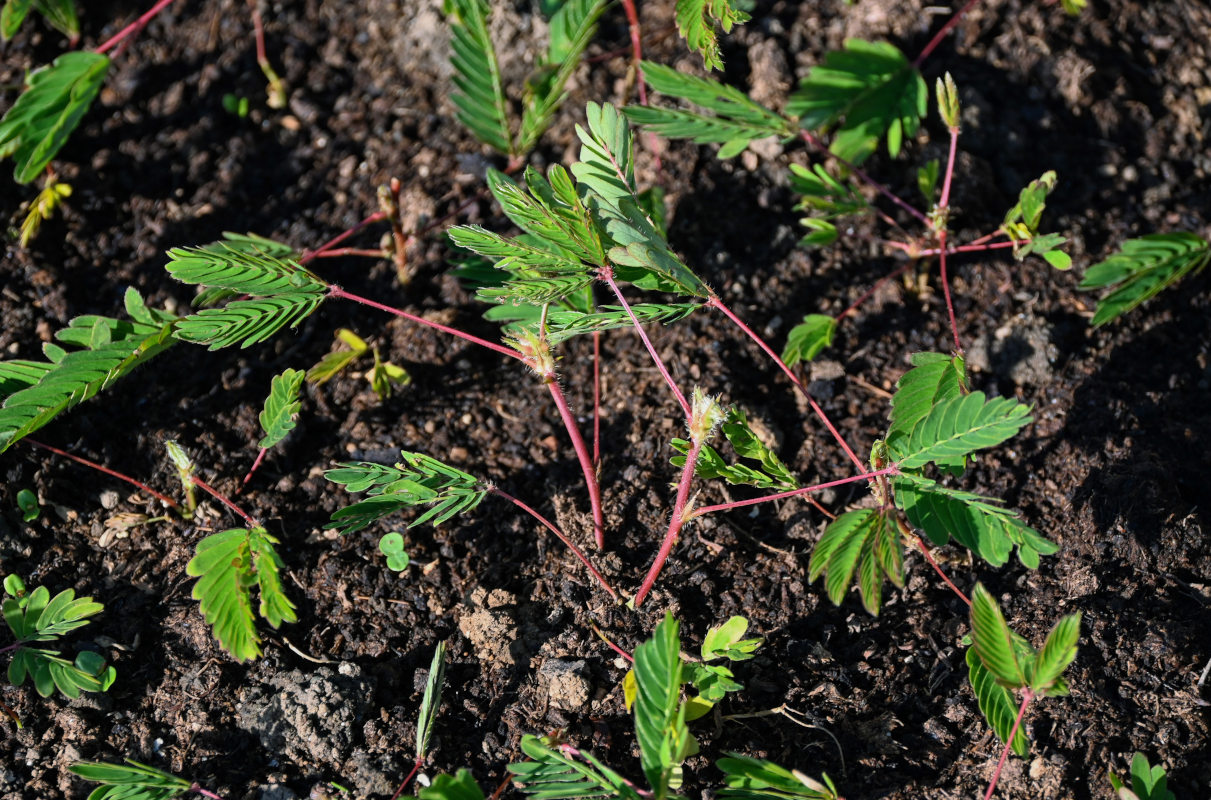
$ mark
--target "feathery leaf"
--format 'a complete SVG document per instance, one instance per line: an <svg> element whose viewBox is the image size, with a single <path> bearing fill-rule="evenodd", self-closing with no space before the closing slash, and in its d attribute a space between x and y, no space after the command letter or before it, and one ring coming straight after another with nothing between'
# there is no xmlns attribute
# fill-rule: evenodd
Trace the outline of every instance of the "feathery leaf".
<svg viewBox="0 0 1211 800"><path fill-rule="evenodd" d="M446 0L445 9L451 23L451 65L455 73L453 80L457 90L449 97L458 110L458 118L479 140L503 154L515 155L508 124L506 102L496 52L488 30L487 22L490 6L486 0Z"/></svg>
<svg viewBox="0 0 1211 800"><path fill-rule="evenodd" d="M72 773L89 781L102 784L89 795L88 800L169 800L191 790L191 782L144 764L127 759L125 765L99 762L77 762L67 767Z"/></svg>
<svg viewBox="0 0 1211 800"><path fill-rule="evenodd" d="M545 740L531 735L524 735L521 744L522 751L531 760L509 764L508 768L514 777L514 783L527 795L538 800L579 800L583 798L623 798L627 800L639 800L640 796L623 778L589 753L577 751L580 760L561 750L553 747Z"/></svg>
<svg viewBox="0 0 1211 800"><path fill-rule="evenodd" d="M334 513L326 528L338 530L342 534L356 532L391 514L406 508L421 506L429 507L407 527L431 521L437 526L456 515L475 509L490 489L472 476L423 454L401 451L402 462L389 466L364 462L344 463L324 473L328 481L344 485L349 492L367 492L369 496L364 500Z"/></svg>
<svg viewBox="0 0 1211 800"><path fill-rule="evenodd" d="M446 641L440 641L435 649L428 673L424 693L418 715L416 742L416 758L423 761L427 754L440 701L441 693L444 684L446 665Z"/></svg>
<svg viewBox="0 0 1211 800"><path fill-rule="evenodd" d="M257 445L264 449L272 447L282 440L295 426L295 418L301 407L299 396L305 374L302 370L288 369L272 378L271 391L258 418L265 435Z"/></svg>
<svg viewBox="0 0 1211 800"><path fill-rule="evenodd" d="M1201 272L1211 260L1211 243L1195 234L1184 231L1164 234L1151 234L1124 242L1121 250L1087 270L1080 285L1081 290L1116 287L1099 300L1091 325L1100 326L1135 308L1187 276Z"/></svg>
<svg viewBox="0 0 1211 800"><path fill-rule="evenodd" d="M773 762L729 752L728 757L719 760L715 765L725 773L724 787L715 794L721 800L838 800L836 789L827 774L822 775L822 781L817 781L796 770L789 770Z"/></svg>
<svg viewBox="0 0 1211 800"><path fill-rule="evenodd" d="M999 684L1009 689L1025 688L1029 682L1021 661L1019 649L1014 640L1015 636L1008 626L998 605L993 597L981 584L977 584L972 592L970 617L972 630L973 648L983 664Z"/></svg>
<svg viewBox="0 0 1211 800"><path fill-rule="evenodd" d="M200 602L200 609L221 646L240 662L257 658L261 654L250 590L254 584L258 587L260 598L259 614L276 628L283 622L296 622L295 608L282 591L279 575L281 562L273 546L278 541L261 528L227 530L207 536L198 543L194 557L187 565L186 574L198 578L191 595Z"/></svg>
<svg viewBox="0 0 1211 800"><path fill-rule="evenodd" d="M887 150L893 157L898 155L903 140L914 136L927 109L928 89L918 70L910 64L901 51L890 44L847 39L844 50L827 53L823 65L813 67L787 102L787 112L800 117L800 124L810 130L836 129L830 149L832 153L851 162L860 163L876 150L880 139L886 137Z"/></svg>
<svg viewBox="0 0 1211 800"><path fill-rule="evenodd" d="M37 69L28 76L28 87L0 121L0 158L11 155L15 161L14 179L19 183L29 183L40 175L78 125L99 92L110 62L107 56L89 51L79 51L62 54L51 65Z"/></svg>
<svg viewBox="0 0 1211 800"><path fill-rule="evenodd" d="M685 706L679 702L683 673L677 621L668 613L657 626L652 638L636 647L634 653L634 667L637 695L633 711L643 770L657 798L665 797L678 769L688 753L691 741L685 722Z"/></svg>
<svg viewBox="0 0 1211 800"><path fill-rule="evenodd" d="M937 402L925 417L919 420L907 437L886 443L902 469L913 469L921 467L930 462L950 462L978 450L997 445L1013 436L1032 419L1029 406L1007 398L986 399L982 391Z"/></svg>
<svg viewBox="0 0 1211 800"><path fill-rule="evenodd" d="M903 567L898 528L889 515L874 509L860 509L844 513L829 524L813 551L809 563L809 582L814 582L822 573L825 577L825 588L830 599L836 606L842 603L856 571L859 590L864 607L873 615L877 615L881 607L881 589L884 576L898 587L903 586Z"/></svg>
<svg viewBox="0 0 1211 800"><path fill-rule="evenodd" d="M582 144L578 161L571 169L578 182L589 188L607 204L616 208L619 200L636 196L632 139L628 124L613 105L590 102L586 105L587 131L577 124L576 131Z"/></svg>
<svg viewBox="0 0 1211 800"><path fill-rule="evenodd" d="M851 182L846 183L833 176L823 164L813 164L810 168L792 162L790 166L791 188L802 196L794 208L798 211L805 212L810 215L800 220L801 224L814 232L803 238L802 243L808 246L827 246L835 242L838 236L834 221L842 218L859 216L871 212L872 207L863 195L855 189Z"/></svg>
<svg viewBox="0 0 1211 800"><path fill-rule="evenodd" d="M742 24L751 18L748 14L736 8L737 0L677 0L675 11L677 26L690 48L700 53L707 70L722 70L723 64L715 28L716 22L724 33L729 33L735 24Z"/></svg>
<svg viewBox="0 0 1211 800"><path fill-rule="evenodd" d="M816 314L811 314L804 317L803 322L795 326L788 334L787 342L780 357L786 366L791 367L802 361L810 362L825 348L831 345L837 326L837 320L831 316Z"/></svg>
<svg viewBox="0 0 1211 800"><path fill-rule="evenodd" d="M1081 615L1077 613L1063 617L1052 629L1036 657L1031 678L1031 689L1037 694L1045 696L1068 693L1061 680L1063 673L1075 658L1080 630Z"/></svg>
<svg viewBox="0 0 1211 800"><path fill-rule="evenodd" d="M968 676L981 712L998 737L1003 742L1007 742L1015 720L1018 706L1011 691L998 683L994 675L984 666L974 647L968 649L965 658L968 665ZM1024 758L1029 754L1030 745L1024 730L1024 726L1020 726L1014 736L1012 748L1017 755Z"/></svg>
<svg viewBox="0 0 1211 800"><path fill-rule="evenodd" d="M800 488L797 479L785 464L752 430L743 411L732 406L727 411L721 430L738 456L758 462L757 469L744 464L728 465L712 446L703 444L695 469L695 475L702 479L722 478L732 485L750 485L758 488L785 491ZM672 465L683 467L690 442L675 438L670 445L681 455L671 458Z"/></svg>

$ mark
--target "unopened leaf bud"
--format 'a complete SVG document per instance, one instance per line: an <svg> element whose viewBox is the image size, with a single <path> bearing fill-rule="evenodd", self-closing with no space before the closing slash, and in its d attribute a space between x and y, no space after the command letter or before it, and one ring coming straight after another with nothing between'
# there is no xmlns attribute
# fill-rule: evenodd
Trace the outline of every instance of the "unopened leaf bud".
<svg viewBox="0 0 1211 800"><path fill-rule="evenodd" d="M956 132L960 126L959 100L956 84L948 71L944 76L936 81L936 96L940 115L949 129Z"/></svg>
<svg viewBox="0 0 1211 800"><path fill-rule="evenodd" d="M704 443L710 439L717 427L723 419L724 412L716 397L705 394L701 389L696 387L693 394L691 417L689 424L689 433L692 440L697 443Z"/></svg>

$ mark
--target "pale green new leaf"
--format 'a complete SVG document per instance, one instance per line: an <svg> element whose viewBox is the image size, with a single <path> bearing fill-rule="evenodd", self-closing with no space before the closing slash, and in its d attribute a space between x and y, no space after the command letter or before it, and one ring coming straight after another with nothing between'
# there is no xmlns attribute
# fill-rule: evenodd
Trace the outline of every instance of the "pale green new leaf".
<svg viewBox="0 0 1211 800"><path fill-rule="evenodd" d="M831 223L839 219L864 215L872 211L871 203L849 182L844 182L833 176L823 164L813 164L810 168L792 162L790 180L791 186L801 197L795 208L810 215L800 220L801 224L816 232L806 236L802 243L811 246L826 246L832 244L837 238L836 226Z"/></svg>
<svg viewBox="0 0 1211 800"><path fill-rule="evenodd" d="M1081 614L1077 613L1063 617L1053 628L1036 656L1031 678L1031 689L1037 694L1044 696L1055 694L1067 694L1066 688L1060 680L1064 672L1075 658L1080 631ZM1061 691L1056 691L1057 685Z"/></svg>
<svg viewBox="0 0 1211 800"><path fill-rule="evenodd" d="M829 524L813 551L809 563L809 582L813 582L821 575L825 575L825 588L830 599L836 606L841 604L856 573L858 586L864 607L873 615L877 615L881 607L882 582L885 577L898 587L902 587L904 574L899 530L891 516L875 509L859 509L844 513Z"/></svg>
<svg viewBox="0 0 1211 800"><path fill-rule="evenodd" d="M558 798L623 798L627 800L639 800L639 794L625 782L619 774L604 765L590 753L577 750L580 760L554 747L547 741L531 735L524 735L521 742L521 750L531 760L512 763L507 767L514 777L514 783L526 795L537 800L554 800Z"/></svg>
<svg viewBox="0 0 1211 800"><path fill-rule="evenodd" d="M421 705L418 714L416 741L416 758L422 761L426 758L435 720L440 703L441 693L444 684L446 665L446 641L440 641L435 649L428 673Z"/></svg>
<svg viewBox="0 0 1211 800"><path fill-rule="evenodd" d="M689 139L697 143L728 143L733 150L753 140L771 136L786 137L794 134L795 128L791 122L763 107L735 88L712 79L691 76L654 62L643 62L645 80L655 91L687 101L710 112L703 113L649 106L629 106L623 111L631 121L648 127L660 135L675 139Z"/></svg>
<svg viewBox="0 0 1211 800"><path fill-rule="evenodd" d="M786 366L791 367L802 361L810 362L825 348L831 345L837 326L837 320L831 316L816 314L811 314L804 317L803 322L792 328L788 335L787 342L780 357Z"/></svg>
<svg viewBox="0 0 1211 800"><path fill-rule="evenodd" d="M279 574L281 562L272 545L278 542L262 528L231 529L207 536L198 543L194 557L187 565L186 574L198 578L191 595L200 602L200 609L221 646L240 662L257 658L261 653L251 596L251 587L257 585L260 597L259 614L276 628L283 622L296 622L295 608L282 592Z"/></svg>
<svg viewBox="0 0 1211 800"><path fill-rule="evenodd" d="M427 507L425 511L407 526L411 527L428 522L439 525L456 515L473 510L490 490L474 477L423 454L401 451L402 462L391 466L362 462L340 464L339 468L325 472L325 477L332 482L345 485L347 492L367 491L369 495L365 500L335 512L326 527L344 534L359 531L395 512L412 507Z"/></svg>
<svg viewBox="0 0 1211 800"><path fill-rule="evenodd" d="M72 351L50 344L44 345L50 364L43 365L35 362L12 362L0 375L8 386L37 376L37 381L9 394L0 407L0 453L42 427L62 412L92 397L172 345L173 315L145 308L132 290L127 290L128 308L134 308L143 320L128 321L92 315L77 317L54 336L65 344L86 348Z"/></svg>
<svg viewBox="0 0 1211 800"><path fill-rule="evenodd" d="M998 683L994 675L984 666L974 647L967 649L966 657L969 681L977 698L977 702L981 712L998 737L1003 742L1007 742L1018 710L1018 705L1011 691ZM1024 732L1024 726L1019 726L1014 736L1012 749L1020 757L1025 758L1029 753L1029 741Z"/></svg>
<svg viewBox="0 0 1211 800"><path fill-rule="evenodd" d="M722 478L732 485L750 485L757 488L787 491L799 488L799 483L794 475L780 458L756 436L749 425L743 411L731 406L727 411L721 430L737 455L757 462L757 469L744 464L727 464L712 446L703 444L698 460L695 465L695 475L702 479ZM681 455L672 457L671 464L683 468L690 443L682 439L673 439L671 445Z"/></svg>
<svg viewBox="0 0 1211 800"><path fill-rule="evenodd" d="M1081 290L1115 287L1099 300L1091 325L1100 326L1135 308L1187 276L1201 272L1211 260L1211 242L1188 231L1163 234L1151 234L1124 242L1121 250L1088 269L1080 285Z"/></svg>
<svg viewBox="0 0 1211 800"><path fill-rule="evenodd" d="M836 789L827 774L822 774L822 780L818 781L797 770L789 770L773 762L729 752L728 757L720 759L715 765L725 773L724 781L725 785L716 792L718 800L838 800Z"/></svg>
<svg viewBox="0 0 1211 800"><path fill-rule="evenodd" d="M125 765L99 762L76 762L68 767L69 771L89 781L102 784L89 795L88 800L169 800L190 791L192 783L147 765L127 759Z"/></svg>
<svg viewBox="0 0 1211 800"><path fill-rule="evenodd" d="M879 140L885 137L887 150L893 157L899 154L903 140L914 137L927 110L928 88L918 70L891 44L847 39L844 50L827 53L823 65L812 68L788 101L787 112L799 116L801 125L810 130L836 130L829 151L851 162L860 163L877 149Z"/></svg>
<svg viewBox="0 0 1211 800"><path fill-rule="evenodd" d="M636 196L632 139L629 125L613 105L589 102L586 107L587 130L577 124L576 130L581 146L578 162L572 166L572 172L579 183L591 190L608 205L616 209L619 200Z"/></svg>
<svg viewBox="0 0 1211 800"><path fill-rule="evenodd" d="M723 69L723 64L717 37L716 24L727 34L735 24L742 24L750 19L749 15L737 8L737 0L677 0L675 11L677 26L690 48L702 55L705 67L709 70Z"/></svg>
<svg viewBox="0 0 1211 800"><path fill-rule="evenodd" d="M272 378L271 391L258 418L265 435L257 445L264 449L272 447L282 440L295 426L295 418L301 407L299 396L305 374L302 370L288 369Z"/></svg>
<svg viewBox="0 0 1211 800"><path fill-rule="evenodd" d="M1146 756L1140 752L1136 752L1132 759L1130 773L1131 786L1127 787L1113 772L1107 776L1119 800L1176 800L1175 794L1168 789L1166 772L1162 765L1151 766Z"/></svg>
<svg viewBox="0 0 1211 800"><path fill-rule="evenodd" d="M971 619L973 648L983 664L998 682L1007 689L1026 688L1029 682L1020 659L1019 648L1015 642L1015 637L1008 626L996 601L982 584L976 584L971 597Z"/></svg>
<svg viewBox="0 0 1211 800"><path fill-rule="evenodd" d="M637 693L633 711L643 770L657 798L665 797L676 770L687 755L690 741L685 725L685 710L680 701L683 667L680 655L679 624L668 613L657 626L652 638L636 647L634 653L634 669Z"/></svg>
<svg viewBox="0 0 1211 800"><path fill-rule="evenodd" d="M452 103L457 107L459 120L481 141L503 154L515 155L509 130L505 96L496 52L488 30L487 19L491 7L486 0L445 0L445 9L451 24L451 65L454 71L453 81L457 89L450 97Z"/></svg>
<svg viewBox="0 0 1211 800"><path fill-rule="evenodd" d="M753 653L764 641L760 638L743 639L750 623L744 616L731 616L724 624L710 628L704 638L701 650L703 660L708 661L725 658L731 661L741 661L753 658Z"/></svg>
<svg viewBox="0 0 1211 800"><path fill-rule="evenodd" d="M1071 266L1071 257L1057 248L1066 242L1065 237L1057 234L1039 234L1039 227L1047 196L1054 188L1057 182L1055 171L1048 171L1020 191L1019 202L1008 211L1000 229L1014 244L1013 251L1016 259L1021 260L1031 253L1041 256L1057 269L1066 270Z"/></svg>
<svg viewBox="0 0 1211 800"><path fill-rule="evenodd" d="M930 462L951 462L979 450L997 445L1013 436L1032 419L1029 406L1007 398L986 399L981 391L938 402L913 428L910 434L902 440L888 441L888 446L902 469L916 469Z"/></svg>
<svg viewBox="0 0 1211 800"><path fill-rule="evenodd" d="M28 183L40 175L78 125L99 92L110 62L107 56L89 51L79 51L62 54L50 66L39 68L28 75L28 87L0 121L0 157L13 156L15 161L14 179L19 183Z"/></svg>

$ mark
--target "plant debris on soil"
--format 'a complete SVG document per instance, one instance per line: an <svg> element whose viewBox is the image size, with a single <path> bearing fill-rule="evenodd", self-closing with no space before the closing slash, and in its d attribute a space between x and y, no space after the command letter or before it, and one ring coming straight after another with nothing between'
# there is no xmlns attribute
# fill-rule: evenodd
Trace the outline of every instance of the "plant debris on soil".
<svg viewBox="0 0 1211 800"><path fill-rule="evenodd" d="M494 483L540 509L587 546L592 530L580 470L541 384L498 356L364 308L330 303L298 329L249 350L210 351L182 343L35 436L173 493L176 477L162 445L169 438L190 450L205 480L232 494L257 453L257 417L274 373L317 363L346 326L412 373L412 383L383 401L354 373L305 390L298 428L263 464L240 501L277 538L299 622L266 633L264 658L238 665L218 647L191 597L185 567L199 538L232 522L212 500L193 523L158 523L116 533L107 519L158 508L145 493L22 443L0 457L0 573L97 598L106 608L74 642L99 646L119 671L112 689L71 701L5 685L0 696L24 724L3 726L0 800L84 798L91 787L65 771L71 761L135 759L201 782L227 798L320 798L333 781L360 797L389 797L412 764L417 709L435 644L450 640L450 661L427 773L470 768L487 792L501 782L524 734L556 730L625 774L639 773L621 682L627 665L593 633L593 624L630 652L669 610L681 621L687 649L727 616L744 613L767 643L735 671L746 690L724 703L723 715L792 707L809 725L777 714L698 724L704 754L687 762L685 793L704 797L720 778L707 756L733 750L832 778L847 798L971 798L986 787L1001 749L968 688L962 646L968 611L916 554L907 554L909 581L871 618L851 596L839 609L807 577L807 556L827 518L797 499L704 517L685 529L652 596L639 612L613 605L561 545L493 497L468 516L405 533L412 566L398 574L385 566L374 529L337 539L321 529L350 496L321 476L337 460L395 460L400 449L422 451ZM1031 758L1009 760L998 798L1104 798L1136 749L1167 769L1178 798L1211 796L1210 618L1211 306L1205 273L1104 328L1089 329L1095 297L1076 288L1083 271L1133 235L1172 230L1211 231L1211 8L1199 1L1096 0L1076 19L1043 2L979 3L922 68L929 83L948 70L959 84L964 112L954 196L956 230L967 236L995 227L1023 184L1053 168L1061 181L1048 200L1048 227L1070 238L1071 272L990 252L951 263L952 286L975 389L1033 404L1035 424L978 463L964 488L1000 496L1062 549L1033 572L1014 562L996 570L951 547L948 573L966 588L981 580L1000 602L1012 627L1036 643L1063 613L1084 614L1070 697L1040 701L1027 715ZM412 231L444 215L501 229L508 223L481 190L486 166L504 166L457 123L450 100L448 33L437 0L280 3L265 18L270 55L290 90L286 109L268 109L243 0L187 0L159 16L116 61L99 99L54 164L75 193L26 251L9 236L0 265L0 350L5 358L38 358L54 332L78 314L120 314L127 285L158 307L186 309L192 293L166 276L164 251L246 231L313 248L377 209L376 187L398 176ZM828 251L802 249L785 166L807 156L794 142L720 162L711 147L663 142L659 168L640 135L639 184L668 190L671 245L756 329L778 344L805 313L837 313L896 263L858 238ZM595 556L612 583L633 593L660 543L677 479L668 440L684 434L679 412L633 331L603 337L604 553ZM727 80L778 109L796 80L849 37L885 40L916 53L951 13L914 0L758 2L751 21L722 38ZM916 351L951 348L937 275L884 287L809 370L812 391L859 453L885 430L889 391ZM650 334L675 375L744 408L805 482L848 475L849 464L774 367L705 312ZM452 277L444 225L410 244L411 282L401 286L389 261L329 259L311 265L332 282L495 339L482 305ZM627 102L630 35L620 6L609 7L563 108L530 163L570 163L586 101ZM505 2L495 20L507 86L520 87L546 25L529 2ZM65 42L29 24L0 50L0 108L12 104L26 69L51 61ZM674 33L672 0L640 2L648 58L696 73L702 64ZM944 154L947 133L932 117L900 161L874 156L869 170L907 193L920 159ZM584 428L592 410L591 342L573 341L559 371ZM143 9L108 0L83 7L84 41L100 41ZM13 228L33 190L14 183L0 173L0 210ZM818 497L835 514L864 495L857 483ZM24 524L15 497L22 488L37 492L43 515ZM253 99L246 119L223 111L226 93ZM702 482L700 502L724 502L726 488Z"/></svg>

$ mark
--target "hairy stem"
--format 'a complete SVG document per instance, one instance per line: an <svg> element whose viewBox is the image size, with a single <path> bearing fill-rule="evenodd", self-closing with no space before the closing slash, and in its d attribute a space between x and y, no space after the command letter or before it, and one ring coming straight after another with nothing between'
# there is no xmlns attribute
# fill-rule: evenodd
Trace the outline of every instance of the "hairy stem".
<svg viewBox="0 0 1211 800"><path fill-rule="evenodd" d="M370 215L354 226L339 234L323 244L315 250L305 251L299 259L299 264L306 264L320 254L334 247L371 224L386 219L386 214L381 210Z"/></svg>
<svg viewBox="0 0 1211 800"><path fill-rule="evenodd" d="M1022 700L1016 717L1007 741L1003 748L991 781L984 796L984 800L988 800L992 797L1011 748L1013 742L1027 708L1036 695L1027 687L1023 692Z"/></svg>
<svg viewBox="0 0 1211 800"><path fill-rule="evenodd" d="M394 315L443 332L464 340L487 348L503 355L524 361L524 357L515 350L480 338L451 327L431 321L405 311L350 293L336 285L329 285L327 294L331 297L347 299Z"/></svg>
<svg viewBox="0 0 1211 800"><path fill-rule="evenodd" d="M687 420L691 418L691 407L684 395L673 380L667 368L655 349L631 308L616 283L611 269L607 267L601 270L600 274L630 318L643 343L664 379L682 408Z"/></svg>
<svg viewBox="0 0 1211 800"><path fill-rule="evenodd" d="M710 513L793 497L801 496L833 487L875 478L881 476L898 474L899 470L895 464L880 470L823 483L762 497L730 502L696 509L688 515L690 519Z"/></svg>
<svg viewBox="0 0 1211 800"><path fill-rule="evenodd" d="M866 469L864 465L847 443L820 406L816 402L804 384L761 337L750 328L716 296L712 296L707 303L725 315L762 349L790 379L794 385L807 400L811 408L842 449L859 470Z"/></svg>
<svg viewBox="0 0 1211 800"><path fill-rule="evenodd" d="M248 526L256 528L262 527L256 520L238 506L231 500L203 481L195 476L189 476L192 483L207 492L239 516L246 522Z"/></svg>
<svg viewBox="0 0 1211 800"><path fill-rule="evenodd" d="M847 167L855 176L869 185L885 197L926 225L930 224L929 218L925 214L896 195L885 186L872 178L863 170L851 162L830 152L826 146L814 135L808 131L802 130L799 135L804 141L819 152L836 160Z"/></svg>
<svg viewBox="0 0 1211 800"><path fill-rule="evenodd" d="M564 543L581 562L614 600L618 601L618 595L608 582L593 565L587 557L561 530L531 507L500 489L496 487L491 487L490 492L512 503L531 516L555 535L560 541Z"/></svg>
<svg viewBox="0 0 1211 800"><path fill-rule="evenodd" d="M136 479L84 458L32 439L26 437L25 441L32 446L43 449L128 483L152 495L169 507L181 512L182 510L180 504L171 498L155 490Z"/></svg>
<svg viewBox="0 0 1211 800"><path fill-rule="evenodd" d="M949 33L973 7L977 4L980 0L969 0L958 12L956 12L951 18L934 36L913 62L912 66L917 69Z"/></svg>
<svg viewBox="0 0 1211 800"><path fill-rule="evenodd" d="M633 605L638 608L654 586L655 582L670 554L682 527L689 517L685 512L691 486L693 481L696 464L705 441L701 438L693 440L687 454L681 478L679 482L670 524L658 553L643 583L634 598Z"/></svg>
<svg viewBox="0 0 1211 800"><path fill-rule="evenodd" d="M600 491L593 459L590 457L574 416L561 389L556 376L552 373L544 377L553 399L570 438L575 452L581 466L589 495L594 525L594 540L599 549L604 546L604 521Z"/></svg>
<svg viewBox="0 0 1211 800"><path fill-rule="evenodd" d="M124 28L97 48L95 52L99 54L104 54L132 34L143 28L154 17L175 0L159 0L156 4L135 21Z"/></svg>
<svg viewBox="0 0 1211 800"><path fill-rule="evenodd" d="M945 250L946 254L951 254L973 252L982 252L992 250L1011 248L1015 246L1015 242L1009 241L1004 242L988 243L973 243L965 245L955 246L950 247ZM919 257L923 257L941 255L944 251L940 248L933 248L918 251L912 255ZM1030 240L1021 240L1024 242Z"/></svg>

